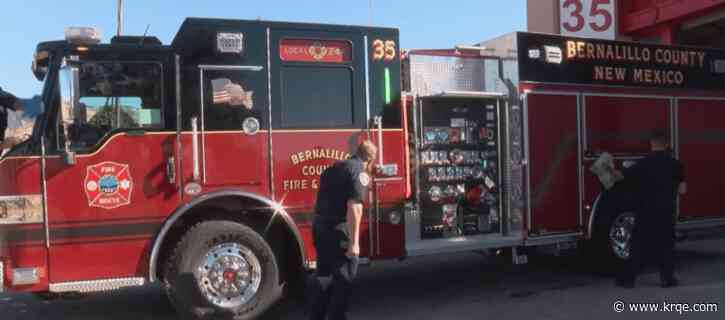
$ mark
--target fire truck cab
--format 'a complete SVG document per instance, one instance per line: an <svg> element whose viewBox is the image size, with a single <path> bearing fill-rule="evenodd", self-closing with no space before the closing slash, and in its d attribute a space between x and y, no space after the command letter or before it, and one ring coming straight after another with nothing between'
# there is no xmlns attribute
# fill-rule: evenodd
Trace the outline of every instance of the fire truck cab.
<svg viewBox="0 0 725 320"><path fill-rule="evenodd" d="M115 37L108 43L101 43L93 29L69 28L66 40L41 43L34 57L33 72L43 82L43 113L36 121L31 137L5 153L0 162L0 290L39 292L91 292L108 290L160 280L167 282L176 305L185 313L254 318L281 297L282 288L315 264L315 254L311 241L310 225L320 173L334 161L349 158L358 143L369 138L380 145L379 163L367 210L383 215L396 210L399 219L405 194L404 139L400 115L400 67L397 29L232 20L186 19L171 45L164 45L154 37ZM367 229L379 220L365 218L363 256L369 258L404 256L402 227L399 223Z"/></svg>

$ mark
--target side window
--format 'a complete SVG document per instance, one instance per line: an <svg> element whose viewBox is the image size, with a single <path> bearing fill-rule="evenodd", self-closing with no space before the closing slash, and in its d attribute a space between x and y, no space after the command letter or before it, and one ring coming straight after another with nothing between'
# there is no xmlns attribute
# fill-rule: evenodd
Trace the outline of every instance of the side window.
<svg viewBox="0 0 725 320"><path fill-rule="evenodd" d="M85 109L85 118L81 122L100 128L135 128L154 127L160 123L160 109L145 109L141 107L142 103L141 98L137 97L119 97L111 99L107 98L89 97L81 97L80 101L81 109Z"/></svg>
<svg viewBox="0 0 725 320"><path fill-rule="evenodd" d="M65 127L63 133L69 137L70 149L80 151L89 149L96 145L110 131L118 129L154 129L163 128L163 106L162 67L159 63L139 62L83 62L78 67L78 96L74 103L61 103L61 121Z"/></svg>
<svg viewBox="0 0 725 320"><path fill-rule="evenodd" d="M354 126L353 79L353 71L347 67L299 66L284 66L282 70L282 100L280 126L284 128L347 128Z"/></svg>
<svg viewBox="0 0 725 320"><path fill-rule="evenodd" d="M247 117L254 117L262 123L262 112L267 105L265 92L263 86L267 86L262 72L258 71L215 69L204 69L203 73L204 111L204 129L212 131L230 130L237 131L242 130L242 124Z"/></svg>
<svg viewBox="0 0 725 320"><path fill-rule="evenodd" d="M365 112L361 103L362 91L359 87L364 86L362 68L353 56L353 41L341 39L284 38L279 41L279 96L278 107L273 108L273 122L276 127L282 129L342 129L359 128L363 123Z"/></svg>

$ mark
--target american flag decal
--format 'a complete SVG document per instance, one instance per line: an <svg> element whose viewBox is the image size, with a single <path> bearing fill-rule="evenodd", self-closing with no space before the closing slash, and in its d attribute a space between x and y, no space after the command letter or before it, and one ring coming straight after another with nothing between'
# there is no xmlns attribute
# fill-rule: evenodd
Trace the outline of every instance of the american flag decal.
<svg viewBox="0 0 725 320"><path fill-rule="evenodd" d="M229 79L225 78L212 79L213 99L213 104L228 104L231 100L231 94L228 90L228 85L232 83Z"/></svg>
<svg viewBox="0 0 725 320"><path fill-rule="evenodd" d="M228 91L224 88L223 88L219 90L215 90L213 93L213 103L216 104L228 104L231 100L231 96Z"/></svg>

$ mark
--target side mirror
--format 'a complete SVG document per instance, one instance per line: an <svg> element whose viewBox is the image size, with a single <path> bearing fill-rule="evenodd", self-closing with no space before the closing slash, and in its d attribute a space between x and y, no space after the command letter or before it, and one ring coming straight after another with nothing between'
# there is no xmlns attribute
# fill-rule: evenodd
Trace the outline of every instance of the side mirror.
<svg viewBox="0 0 725 320"><path fill-rule="evenodd" d="M77 108L79 103L79 81L78 68L67 65L64 65L60 70L60 81L61 105L60 116L61 114L60 122L66 124L74 123Z"/></svg>
<svg viewBox="0 0 725 320"><path fill-rule="evenodd" d="M78 67L72 66L65 64L60 70L59 85L61 97L61 106L59 114L59 129L63 131L64 141L59 141L59 148L62 144L62 155L64 164L71 166L76 164L76 155L71 149L71 142L69 128L76 120L76 110L79 105L79 74Z"/></svg>

